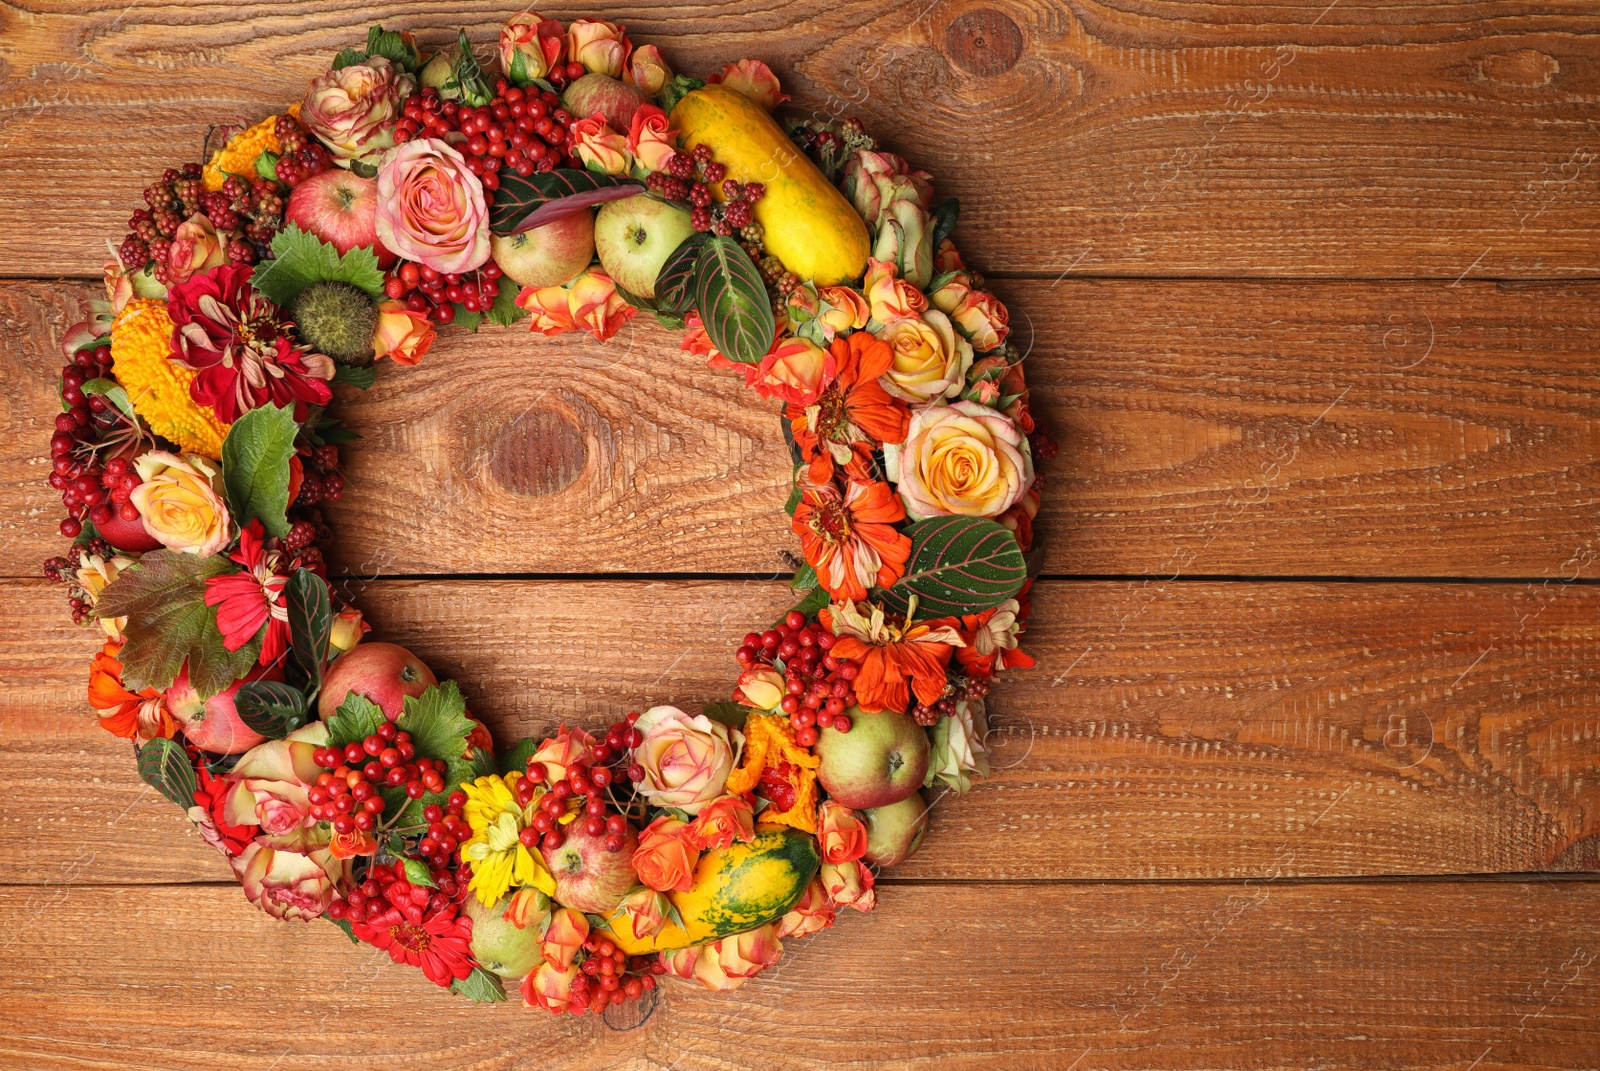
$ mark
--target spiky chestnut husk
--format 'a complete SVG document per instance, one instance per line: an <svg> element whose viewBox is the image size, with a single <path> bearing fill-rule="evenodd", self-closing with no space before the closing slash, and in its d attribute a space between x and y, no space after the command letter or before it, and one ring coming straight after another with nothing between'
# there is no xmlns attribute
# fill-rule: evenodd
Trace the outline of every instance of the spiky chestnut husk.
<svg viewBox="0 0 1600 1071"><path fill-rule="evenodd" d="M353 285L337 282L319 282L307 287L294 300L291 312L302 340L340 365L364 365L370 363L374 354L372 340L378 319L377 307L366 293Z"/></svg>

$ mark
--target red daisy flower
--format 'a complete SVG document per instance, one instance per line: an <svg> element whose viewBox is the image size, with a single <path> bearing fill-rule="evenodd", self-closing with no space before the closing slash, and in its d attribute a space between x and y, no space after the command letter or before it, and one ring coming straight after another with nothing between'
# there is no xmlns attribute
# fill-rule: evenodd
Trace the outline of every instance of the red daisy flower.
<svg viewBox="0 0 1600 1071"><path fill-rule="evenodd" d="M243 571L212 578L206 581L205 604L217 608L217 622L226 648L233 652L245 646L266 626L259 661L262 666L273 665L285 655L289 636L287 603L285 589L289 579L280 553L266 550L264 529L259 520L253 520L241 532L239 548L229 557L243 567Z"/></svg>
<svg viewBox="0 0 1600 1071"><path fill-rule="evenodd" d="M455 903L447 903L431 913L404 900L399 906L393 904L378 916L350 924L357 938L387 952L395 961L420 968L429 979L441 987L448 987L453 980L468 978L474 963L470 949L471 919L458 915Z"/></svg>
<svg viewBox="0 0 1600 1071"><path fill-rule="evenodd" d="M189 388L195 402L211 407L221 421L232 424L242 413L270 402L279 406L293 403L295 420L305 420L309 404L325 405L332 399L328 382L334 374L333 360L293 343L279 307L255 291L249 282L253 269L244 264L226 264L197 275L169 290L168 312L174 323L172 342L173 360L197 373Z"/></svg>

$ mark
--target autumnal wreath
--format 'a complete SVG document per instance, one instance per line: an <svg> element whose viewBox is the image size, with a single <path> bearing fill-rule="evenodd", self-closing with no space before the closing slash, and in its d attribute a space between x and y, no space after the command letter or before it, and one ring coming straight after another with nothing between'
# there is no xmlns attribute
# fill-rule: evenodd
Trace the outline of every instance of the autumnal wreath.
<svg viewBox="0 0 1600 1071"><path fill-rule="evenodd" d="M510 980L528 1004L581 1014L639 998L668 974L729 990L778 960L784 941L831 926L837 908L872 909L875 867L896 865L917 849L928 821L924 787L965 791L987 771L985 697L998 670L1033 664L1019 648L1040 482L1034 462L1056 448L1032 417L1005 310L949 242L957 206L852 121L777 122L770 113L787 98L764 63L741 59L704 81L672 73L660 51L602 20L561 23L525 11L502 28L495 78L466 39L426 56L410 35L372 27L364 48L344 50L287 112L226 132L207 162L168 170L149 187L106 274L107 298L67 335L50 479L68 512L59 529L74 545L45 571L66 586L75 621L104 630L87 689L104 728L134 744L140 777L178 804L232 867L251 903L278 919L325 919L473 1000L503 1000ZM791 583L799 603L782 620L743 637L732 697L694 713L659 705L592 731L571 726L500 752L457 688L398 645L367 641L360 611L337 604L326 580L322 503L341 498L340 446L357 438L330 414L334 383L370 388L378 360L417 364L442 325L527 324L542 335L584 330L605 341L642 309L684 332L683 346L778 402L795 469L788 509L806 559Z"/></svg>

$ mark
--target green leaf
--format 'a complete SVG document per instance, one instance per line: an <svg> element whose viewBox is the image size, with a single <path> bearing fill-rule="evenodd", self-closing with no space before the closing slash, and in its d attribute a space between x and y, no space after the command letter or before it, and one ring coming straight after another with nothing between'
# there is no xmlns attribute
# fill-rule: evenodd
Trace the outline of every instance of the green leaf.
<svg viewBox="0 0 1600 1071"><path fill-rule="evenodd" d="M259 636L236 651L225 650L216 622L216 612L203 603L207 579L238 571L236 566L223 555L203 557L172 550L146 552L138 564L123 571L101 595L94 612L102 618L126 617L125 643L117 655L123 666L123 683L132 691L167 688L187 664L189 680L202 699L223 690L250 671L260 652Z"/></svg>
<svg viewBox="0 0 1600 1071"><path fill-rule="evenodd" d="M794 605L790 610L796 610L809 617L831 604L831 598L827 590L819 585L811 589L800 602Z"/></svg>
<svg viewBox="0 0 1600 1071"><path fill-rule="evenodd" d="M407 857L400 860L404 866L407 881L412 885L430 888L437 888L437 884L432 877L429 867L420 860Z"/></svg>
<svg viewBox="0 0 1600 1071"><path fill-rule="evenodd" d="M503 173L490 210L490 227L494 234L504 236L522 232L596 204L637 195L645 189L643 183L630 177L602 175L579 169L555 169L523 177L509 171Z"/></svg>
<svg viewBox="0 0 1600 1071"><path fill-rule="evenodd" d="M772 346L775 333L775 320L768 295L757 268L739 244L730 237L713 235L705 244L697 261L694 276L695 305L708 335L718 350L731 361L750 364L759 363Z"/></svg>
<svg viewBox="0 0 1600 1071"><path fill-rule="evenodd" d="M131 421L136 419L134 408L124 388L111 379L95 378L84 383L81 388L83 394L100 394L115 408Z"/></svg>
<svg viewBox="0 0 1600 1071"><path fill-rule="evenodd" d="M974 614L995 607L1016 595L1027 578L1026 562L1013 533L994 521L975 517L935 517L916 522L904 530L914 544L905 575L883 594L886 605L905 613L911 594L918 598L918 617L925 618Z"/></svg>
<svg viewBox="0 0 1600 1071"><path fill-rule="evenodd" d="M350 66L362 63L368 58L368 54L360 50L347 48L339 52L332 63L332 70L340 70Z"/></svg>
<svg viewBox="0 0 1600 1071"><path fill-rule="evenodd" d="M817 574L813 566L808 563L803 563L796 571L790 583L791 590L797 593L802 593L811 591L817 587L819 582Z"/></svg>
<svg viewBox="0 0 1600 1071"><path fill-rule="evenodd" d="M528 311L515 303L521 288L503 281L494 302L485 315L491 323L504 327L508 327L530 315Z"/></svg>
<svg viewBox="0 0 1600 1071"><path fill-rule="evenodd" d="M332 614L327 583L319 576L307 568L299 568L291 577L287 586L287 605L291 642L291 656L315 692L320 689L323 669L329 645L332 623Z"/></svg>
<svg viewBox="0 0 1600 1071"><path fill-rule="evenodd" d="M308 711L307 698L303 692L286 683L273 681L254 681L242 685L235 697L236 709L241 721L250 729L270 739L281 739L306 724Z"/></svg>
<svg viewBox="0 0 1600 1071"><path fill-rule="evenodd" d="M449 99L458 99L471 107L479 107L489 104L493 96L481 66L473 53L472 45L463 28L459 33L457 58L452 68L452 77L442 86L441 95Z"/></svg>
<svg viewBox="0 0 1600 1071"><path fill-rule="evenodd" d="M233 519L242 526L252 518L260 519L268 534L281 537L290 531L287 517L290 464L298 428L291 405L278 407L268 403L244 414L230 427L222 447L222 477Z"/></svg>
<svg viewBox="0 0 1600 1071"><path fill-rule="evenodd" d="M376 381L377 370L375 365L361 366L338 365L335 370L334 382L348 384L364 391L370 389Z"/></svg>
<svg viewBox="0 0 1600 1071"><path fill-rule="evenodd" d="M366 50L369 55L383 57L409 73L416 73L421 67L421 57L414 45L408 42L406 36L398 32L384 30L380 24L369 27Z"/></svg>
<svg viewBox="0 0 1600 1071"><path fill-rule="evenodd" d="M184 810L195 805L194 798L198 783L194 767L183 746L170 739L155 738L138 750L137 761L139 777Z"/></svg>
<svg viewBox="0 0 1600 1071"><path fill-rule="evenodd" d="M339 706L333 719L327 722L330 747L343 747L353 742L359 743L377 731L386 720L381 708L361 694L350 691Z"/></svg>
<svg viewBox="0 0 1600 1071"><path fill-rule="evenodd" d="M348 919L333 919L324 914L321 918L326 918L344 932L351 942L358 945L361 943L354 933L353 928Z"/></svg>
<svg viewBox="0 0 1600 1071"><path fill-rule="evenodd" d="M693 282L701 251L712 236L709 232L697 232L683 240L663 264L655 281L654 289L657 311L665 314L682 315L693 307Z"/></svg>
<svg viewBox="0 0 1600 1071"><path fill-rule="evenodd" d="M480 967L474 967L466 979L456 979L451 982L450 991L455 994L464 996L473 1002L486 1003L505 1002L507 998L503 982L498 976Z"/></svg>
<svg viewBox="0 0 1600 1071"><path fill-rule="evenodd" d="M461 760L466 750L466 741L474 726L465 713L465 702L455 681L447 681L425 691L421 697L407 696L404 701L405 711L397 721L397 727L410 733L418 755L448 762Z"/></svg>
<svg viewBox="0 0 1600 1071"><path fill-rule="evenodd" d="M511 772L524 773L529 759L538 751L540 740L533 737L523 737L509 750L498 759L498 770L502 775Z"/></svg>
<svg viewBox="0 0 1600 1071"><path fill-rule="evenodd" d="M483 313L468 310L460 302L453 303L455 311L452 323L474 333L479 329L484 317Z"/></svg>
<svg viewBox="0 0 1600 1071"><path fill-rule="evenodd" d="M307 437L315 445L330 444L346 444L361 440L362 436L346 427L336 418L324 415L314 426L307 429Z"/></svg>
<svg viewBox="0 0 1600 1071"><path fill-rule="evenodd" d="M959 201L955 198L948 198L941 202L934 210L932 222L932 248L936 251L942 242L956 228L959 212Z"/></svg>
<svg viewBox="0 0 1600 1071"><path fill-rule="evenodd" d="M254 170L259 177L274 182L278 181L276 175L276 165L281 158L280 154L264 149L257 157L254 163Z"/></svg>
<svg viewBox="0 0 1600 1071"><path fill-rule="evenodd" d="M334 246L290 223L274 237L271 244L273 258L258 265L252 275L252 283L264 296L281 306L288 307L301 290L315 282L332 281L348 283L365 291L375 300L384 300L384 277L372 248L356 247L341 255Z"/></svg>
<svg viewBox="0 0 1600 1071"><path fill-rule="evenodd" d="M375 178L378 172L377 165L362 159L350 159L349 165L351 172L359 177L368 178Z"/></svg>
<svg viewBox="0 0 1600 1071"><path fill-rule="evenodd" d="M713 701L702 705L701 713L712 720L738 730L743 730L747 717L753 711L744 705L730 701Z"/></svg>

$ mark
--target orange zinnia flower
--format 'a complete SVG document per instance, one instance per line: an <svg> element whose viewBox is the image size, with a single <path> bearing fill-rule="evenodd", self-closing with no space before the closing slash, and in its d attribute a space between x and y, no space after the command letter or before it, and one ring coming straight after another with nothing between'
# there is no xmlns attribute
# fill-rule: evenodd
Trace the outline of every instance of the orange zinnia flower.
<svg viewBox="0 0 1600 1071"><path fill-rule="evenodd" d="M829 654L858 663L861 667L853 683L858 704L864 710L906 712L912 691L921 703L931 705L943 696L947 682L947 669L953 650L964 645L953 618L944 618L913 624L891 624L880 607L872 606L869 617L848 600L821 611L818 618L838 637ZM914 596L907 615L907 623L916 611Z"/></svg>
<svg viewBox="0 0 1600 1071"><path fill-rule="evenodd" d="M103 713L99 720L102 727L120 738L147 740L157 737L171 737L176 733L177 723L165 708L160 691L148 688L137 694L129 692L121 682L122 666L116 657L121 645L108 641L92 661L88 685L88 702Z"/></svg>
<svg viewBox="0 0 1600 1071"><path fill-rule="evenodd" d="M812 482L824 483L833 478L835 464L846 468L855 479L866 478L868 457L878 443L900 444L904 441L910 416L906 405L888 394L878 380L892 365L893 353L888 344L863 330L833 341L829 349L837 364L837 376L812 406L789 405L785 412L804 460L810 463Z"/></svg>
<svg viewBox="0 0 1600 1071"><path fill-rule="evenodd" d="M911 540L893 526L905 518L904 506L888 483L849 481L843 494L834 483L814 485L801 481L802 496L793 516L792 529L800 537L803 553L818 575L820 584L835 598L862 600L874 584L887 588L902 575L911 551Z"/></svg>

